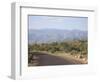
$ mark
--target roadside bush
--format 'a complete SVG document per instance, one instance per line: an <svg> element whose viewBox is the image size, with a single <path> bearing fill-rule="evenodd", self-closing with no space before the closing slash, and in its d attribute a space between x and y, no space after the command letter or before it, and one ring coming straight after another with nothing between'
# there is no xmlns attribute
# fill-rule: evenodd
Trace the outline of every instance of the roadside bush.
<svg viewBox="0 0 100 82"><path fill-rule="evenodd" d="M70 41L58 42L46 43L42 43L40 44L36 43L29 45L28 46L28 52L33 51L45 51L53 53L58 52L62 51L61 52L71 53L71 55L78 54L80 53L80 55L87 55L87 41L77 40L74 41Z"/></svg>

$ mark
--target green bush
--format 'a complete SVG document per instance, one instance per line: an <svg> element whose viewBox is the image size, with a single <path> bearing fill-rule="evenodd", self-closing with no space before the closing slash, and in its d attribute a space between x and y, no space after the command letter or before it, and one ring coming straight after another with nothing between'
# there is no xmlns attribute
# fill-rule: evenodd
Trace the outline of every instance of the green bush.
<svg viewBox="0 0 100 82"><path fill-rule="evenodd" d="M28 46L28 52L33 51L47 51L53 53L57 52L58 51L69 53L74 54L81 53L82 55L86 55L87 53L87 49L88 45L87 41L83 40L77 40L73 41L69 41L59 42L45 43L38 44L36 43L29 45Z"/></svg>

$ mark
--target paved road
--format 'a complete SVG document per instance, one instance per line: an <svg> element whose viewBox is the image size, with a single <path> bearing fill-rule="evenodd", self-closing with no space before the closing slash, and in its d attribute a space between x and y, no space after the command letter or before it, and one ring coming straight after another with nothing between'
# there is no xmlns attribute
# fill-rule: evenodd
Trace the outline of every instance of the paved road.
<svg viewBox="0 0 100 82"><path fill-rule="evenodd" d="M35 54L38 55L39 59L36 61L38 62L37 65L40 66L54 65L65 65L78 64L82 64L82 61L77 60L70 57L65 56L67 57L65 58L63 58L58 56L54 56L50 54L38 53ZM32 64L31 63L31 65L32 65Z"/></svg>

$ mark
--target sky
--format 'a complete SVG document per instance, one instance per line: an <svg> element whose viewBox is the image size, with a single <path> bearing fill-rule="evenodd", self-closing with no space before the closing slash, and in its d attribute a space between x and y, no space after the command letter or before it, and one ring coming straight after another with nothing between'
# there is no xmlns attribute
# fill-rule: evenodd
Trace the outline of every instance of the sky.
<svg viewBox="0 0 100 82"><path fill-rule="evenodd" d="M67 17L69 16L64 17L58 16L40 16L36 15L38 16L33 15L29 15L31 16L28 16L28 24L29 22L28 26L29 24L28 28L31 29L56 29L71 30L78 30L87 31L88 25L88 18L86 17Z"/></svg>

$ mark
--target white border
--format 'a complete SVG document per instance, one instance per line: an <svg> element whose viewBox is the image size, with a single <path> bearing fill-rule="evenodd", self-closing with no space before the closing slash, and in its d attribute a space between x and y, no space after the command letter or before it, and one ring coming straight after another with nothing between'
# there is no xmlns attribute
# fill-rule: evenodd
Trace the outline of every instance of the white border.
<svg viewBox="0 0 100 82"><path fill-rule="evenodd" d="M37 6L39 5L32 6L35 4L17 3L13 3L12 6L12 25L12 33L13 31L12 38L13 38L12 45L12 78L17 79L27 79L42 78L58 76L69 75L75 75L82 74L80 75L95 73L96 67L95 69L95 64L94 60L95 56L93 52L92 53L95 40L95 23L95 9L90 8L70 7L69 6L66 8L59 8L55 7L55 8L50 7L50 8L42 6L40 7ZM89 58L88 61L88 65L73 65L55 66L50 66L30 67L26 67L28 66L27 59L28 58L27 55L27 34L28 36L27 31L28 33L27 28L28 30L27 25L28 27L27 22L28 24L27 16L28 14L39 15L49 15L66 16L73 16L88 17L88 44L88 54ZM14 28L15 26L15 30Z"/></svg>

